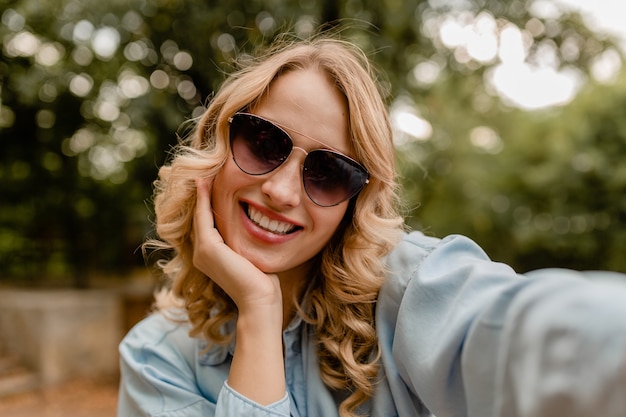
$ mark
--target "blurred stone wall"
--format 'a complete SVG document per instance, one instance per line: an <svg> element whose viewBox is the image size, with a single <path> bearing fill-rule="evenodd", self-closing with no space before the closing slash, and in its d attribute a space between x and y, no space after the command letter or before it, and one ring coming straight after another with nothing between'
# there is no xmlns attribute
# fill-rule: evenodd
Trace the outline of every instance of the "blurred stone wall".
<svg viewBox="0 0 626 417"><path fill-rule="evenodd" d="M54 384L75 377L115 377L118 372L118 345L131 324L139 320L147 312L151 297L151 292L140 294L135 293L130 297L122 291L104 289L88 290L38 290L4 289L0 291L0 345L6 353L18 357L28 366L39 374L42 385Z"/></svg>

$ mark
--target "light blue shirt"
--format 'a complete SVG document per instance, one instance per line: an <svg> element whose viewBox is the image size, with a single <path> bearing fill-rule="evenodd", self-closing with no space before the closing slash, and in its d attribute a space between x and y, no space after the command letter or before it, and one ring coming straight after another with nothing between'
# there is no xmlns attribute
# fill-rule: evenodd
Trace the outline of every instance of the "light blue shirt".
<svg viewBox="0 0 626 417"><path fill-rule="evenodd" d="M408 416L533 417L623 417L626 413L626 276L616 273L582 273L557 269L537 271L521 276L505 265L490 261L477 245L463 236L451 236L441 240L415 232L407 235L388 257L389 276L380 293L376 311L376 328L382 351L381 370L374 397L362 409L363 414L378 417ZM206 352L206 341L189 337L189 324L177 323L156 312L132 329L121 344L121 379L118 416L198 417L255 416L334 417L343 396L326 388L321 379L316 354L316 340L310 326L295 318L283 333L287 391L283 399L268 406L258 404L232 390L226 383L234 348L214 346Z"/></svg>

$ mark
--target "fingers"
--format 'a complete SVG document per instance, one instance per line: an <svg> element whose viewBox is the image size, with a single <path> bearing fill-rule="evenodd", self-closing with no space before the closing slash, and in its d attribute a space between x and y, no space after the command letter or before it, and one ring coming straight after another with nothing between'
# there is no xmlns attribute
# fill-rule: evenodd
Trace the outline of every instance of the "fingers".
<svg viewBox="0 0 626 417"><path fill-rule="evenodd" d="M223 239L215 227L213 213L211 205L211 199L212 179L198 178L196 181L197 192L195 214L194 212L194 225L193 223L195 245L203 245L203 242L223 243Z"/></svg>
<svg viewBox="0 0 626 417"><path fill-rule="evenodd" d="M240 309L251 305L255 306L275 304L282 307L282 299L277 276L265 274L244 257L229 247L215 226L211 202L212 179L196 179L197 199L193 222L193 256L192 261L195 267L209 277L228 294Z"/></svg>
<svg viewBox="0 0 626 417"><path fill-rule="evenodd" d="M196 201L195 220L197 225L200 230L205 230L210 227L214 227L212 211L210 203L210 185L209 180L201 178L197 178L196 181L197 197Z"/></svg>

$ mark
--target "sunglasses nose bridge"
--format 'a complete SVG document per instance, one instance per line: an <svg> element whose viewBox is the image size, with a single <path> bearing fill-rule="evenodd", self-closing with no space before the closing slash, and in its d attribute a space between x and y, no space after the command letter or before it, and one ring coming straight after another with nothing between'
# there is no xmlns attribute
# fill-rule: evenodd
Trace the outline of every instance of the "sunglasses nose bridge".
<svg viewBox="0 0 626 417"><path fill-rule="evenodd" d="M261 187L265 195L269 196L275 204L295 206L301 201L301 196L305 195L306 191L304 188L303 171L304 161L308 153L304 149L293 146L289 154L276 168L269 172L267 177L263 181ZM300 150L306 155L294 158L296 148Z"/></svg>
<svg viewBox="0 0 626 417"><path fill-rule="evenodd" d="M308 156L309 153L304 149L300 147L294 145L292 148L292 154L293 152L293 151L298 150L304 153L305 157Z"/></svg>
<svg viewBox="0 0 626 417"><path fill-rule="evenodd" d="M304 162L309 154L305 149L294 145L292 145L292 148L289 155L283 162L283 164L287 162L288 159L292 159L294 155L296 150L300 151L305 155L302 159L299 163L299 164L302 168L304 166Z"/></svg>

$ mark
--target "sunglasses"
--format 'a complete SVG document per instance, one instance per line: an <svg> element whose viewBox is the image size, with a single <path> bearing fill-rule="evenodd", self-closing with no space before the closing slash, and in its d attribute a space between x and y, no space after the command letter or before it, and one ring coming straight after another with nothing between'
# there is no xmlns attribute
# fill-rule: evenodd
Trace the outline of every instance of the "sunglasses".
<svg viewBox="0 0 626 417"><path fill-rule="evenodd" d="M230 143L234 162L244 172L250 175L261 175L266 174L278 168L288 159L294 148L302 150L306 155L303 166L302 177L304 188L308 196L315 204L325 207L335 206L357 195L369 181L369 175L366 169L359 163L353 159L337 151L328 149L317 149L307 152L303 149L294 146L293 141L287 132L275 123L253 114L238 112L229 119L230 127Z"/></svg>

